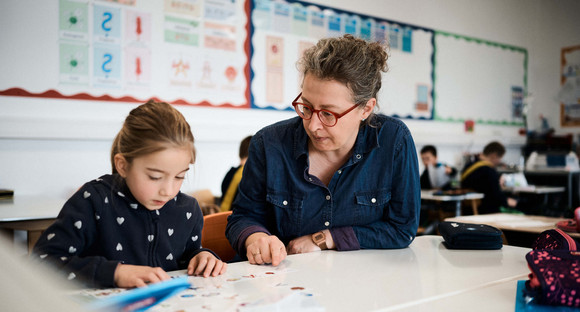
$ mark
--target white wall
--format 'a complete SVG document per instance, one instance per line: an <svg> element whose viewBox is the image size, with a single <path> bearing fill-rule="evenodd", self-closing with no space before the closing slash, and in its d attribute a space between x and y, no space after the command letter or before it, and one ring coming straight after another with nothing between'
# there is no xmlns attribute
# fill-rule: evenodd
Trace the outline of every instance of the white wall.
<svg viewBox="0 0 580 312"><path fill-rule="evenodd" d="M14 188L17 194L34 194L67 198L81 184L102 174L110 172L109 149L114 136L120 128L123 120L134 104L86 101L71 101L10 97L0 97L0 188ZM559 133L569 132L580 133L580 128L559 128L559 107L554 99L559 89L560 57L561 48L580 44L580 1L570 0L551 1L545 0L432 0L372 0L360 1L338 0L319 0L310 2L365 14L522 47L529 52L528 86L535 98L529 113L529 125L531 129L539 127L537 116L542 112ZM221 180L229 167L237 164L238 142L244 137L273 122L291 117L294 113L258 110L215 109L178 106L192 126L199 158L183 188L184 192L207 187L219 196ZM438 147L440 160L456 164L462 153L479 151L490 140L499 140L508 146L507 162L515 163L518 159L520 146L525 142L525 138L517 135L518 128L475 124L475 133L464 134L463 124L413 120L405 120L413 133L418 149L427 144L434 144ZM22 27L18 25L4 25L3 31L9 31L10 27ZM2 72L0 79L9 79L10 73Z"/></svg>

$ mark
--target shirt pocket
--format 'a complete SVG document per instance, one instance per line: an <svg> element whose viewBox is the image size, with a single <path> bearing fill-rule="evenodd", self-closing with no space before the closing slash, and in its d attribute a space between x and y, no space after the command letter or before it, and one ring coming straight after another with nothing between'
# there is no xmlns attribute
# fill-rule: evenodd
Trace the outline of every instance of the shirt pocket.
<svg viewBox="0 0 580 312"><path fill-rule="evenodd" d="M391 198L391 192L384 189L378 189L380 190L363 191L355 192L356 205L355 214L355 221L356 225L362 225L371 223L376 221L383 220L384 209L388 204Z"/></svg>
<svg viewBox="0 0 580 312"><path fill-rule="evenodd" d="M281 235L283 239L296 237L301 232L303 199L285 192L269 192L266 197L266 200L271 204L275 220L276 227L275 231Z"/></svg>

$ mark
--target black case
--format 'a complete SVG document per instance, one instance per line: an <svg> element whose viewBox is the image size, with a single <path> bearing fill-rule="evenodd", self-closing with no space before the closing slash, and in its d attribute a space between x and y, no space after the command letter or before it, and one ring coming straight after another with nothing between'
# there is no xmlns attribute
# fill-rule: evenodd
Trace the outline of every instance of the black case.
<svg viewBox="0 0 580 312"><path fill-rule="evenodd" d="M491 226L483 224L473 224L457 222L447 222L447 221L439 224L438 228L445 241L444 243L447 248L452 249L481 249L486 250L501 249L503 245L502 233L501 230Z"/></svg>

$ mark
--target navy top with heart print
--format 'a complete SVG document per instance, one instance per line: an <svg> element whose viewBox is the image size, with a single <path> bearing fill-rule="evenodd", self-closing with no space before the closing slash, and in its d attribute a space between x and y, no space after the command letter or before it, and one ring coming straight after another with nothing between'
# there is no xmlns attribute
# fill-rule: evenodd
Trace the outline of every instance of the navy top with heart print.
<svg viewBox="0 0 580 312"><path fill-rule="evenodd" d="M168 202L160 210L149 210L137 202L120 176L116 175L105 175L82 186L65 204L54 223L44 232L35 246L33 256L56 265L66 276L69 280L76 279L90 286L105 287L114 287L114 273L118 263L159 267L168 271L188 268L189 260L201 251L211 251L201 247L201 234L203 223L203 215L196 199L180 192L174 199Z"/></svg>

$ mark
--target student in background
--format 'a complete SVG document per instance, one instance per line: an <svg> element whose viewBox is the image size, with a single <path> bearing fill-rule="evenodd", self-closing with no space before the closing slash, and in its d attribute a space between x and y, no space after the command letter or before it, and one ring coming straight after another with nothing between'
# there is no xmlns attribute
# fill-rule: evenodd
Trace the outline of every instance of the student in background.
<svg viewBox="0 0 580 312"><path fill-rule="evenodd" d="M227 211L231 210L231 205L234 200L237 193L238 186L241 179L244 165L248 157L248 152L250 143L252 136L250 135L243 139L240 144L239 151L240 165L237 167L232 167L228 172L224 178L221 186L222 194L221 202L220 206L222 211Z"/></svg>
<svg viewBox="0 0 580 312"><path fill-rule="evenodd" d="M169 104L150 101L132 110L114 141L111 151L112 174L103 176L84 185L66 202L54 224L45 231L34 248L34 256L54 265L71 280L78 280L92 286L103 287L139 287L171 278L165 271L183 269L190 275L216 276L225 272L228 267L210 250L201 248L201 237L203 218L197 200L179 191L190 165L195 161L194 139L189 125L181 114Z"/></svg>
<svg viewBox="0 0 580 312"><path fill-rule="evenodd" d="M478 155L475 160L466 164L462 172L461 179L461 184L462 188L470 189L485 194L479 209L480 214L500 212L500 207L513 208L517 206L517 199L509 198L501 191L500 176L495 168L500 164L505 152L505 148L500 142L491 142L485 146L482 154Z"/></svg>
<svg viewBox="0 0 580 312"><path fill-rule="evenodd" d="M456 169L445 164L439 163L437 160L437 152L436 148L432 145L425 145L420 152L421 159L425 168L420 178L421 189L432 189L437 188L444 189L448 189L451 187L451 183L450 179L456 175L457 171ZM433 177L430 177L429 170L431 168L437 169L443 167L444 167L444 173L448 178L446 183L442 183L442 185L433 185L432 183Z"/></svg>

